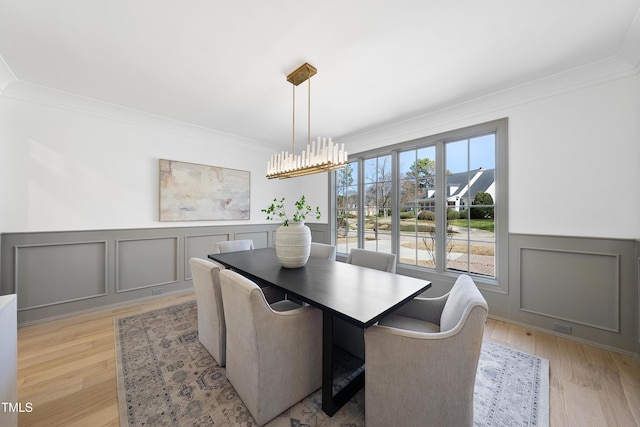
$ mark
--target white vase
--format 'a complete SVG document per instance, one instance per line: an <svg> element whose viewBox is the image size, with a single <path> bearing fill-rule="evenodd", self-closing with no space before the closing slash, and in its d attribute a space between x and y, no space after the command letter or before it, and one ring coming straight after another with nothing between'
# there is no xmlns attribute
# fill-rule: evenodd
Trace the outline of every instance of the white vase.
<svg viewBox="0 0 640 427"><path fill-rule="evenodd" d="M280 226L276 229L275 238L275 245L277 258L283 267L288 268L298 268L305 265L310 255L311 235L310 228L302 222L297 222L289 221L289 226Z"/></svg>

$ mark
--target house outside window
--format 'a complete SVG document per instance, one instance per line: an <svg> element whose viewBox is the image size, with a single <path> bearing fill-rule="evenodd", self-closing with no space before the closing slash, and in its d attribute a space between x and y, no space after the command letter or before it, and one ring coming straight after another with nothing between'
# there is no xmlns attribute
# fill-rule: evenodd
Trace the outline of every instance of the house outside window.
<svg viewBox="0 0 640 427"><path fill-rule="evenodd" d="M413 272L423 271L430 274L455 275L466 273L489 284L497 284L502 271L506 273L507 216L507 118L492 122L390 146L353 156L349 166L335 173L333 190L336 222L334 239L339 254L347 254L354 247L397 254L398 268Z"/></svg>

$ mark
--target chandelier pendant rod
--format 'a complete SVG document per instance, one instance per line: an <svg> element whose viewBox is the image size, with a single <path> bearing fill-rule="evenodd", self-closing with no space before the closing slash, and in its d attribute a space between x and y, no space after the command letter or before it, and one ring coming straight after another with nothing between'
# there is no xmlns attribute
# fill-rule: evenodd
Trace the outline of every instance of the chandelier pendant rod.
<svg viewBox="0 0 640 427"><path fill-rule="evenodd" d="M295 97L295 85L292 85L293 89L293 98L292 103L293 107L292 116L292 155L295 155Z"/></svg>
<svg viewBox="0 0 640 427"><path fill-rule="evenodd" d="M310 112L311 106L311 77L318 72L311 64L306 63L287 76L287 81L293 85L292 94L292 148L291 153L284 152L273 154L267 164L267 178L287 178L340 169L347 164L348 154L344 148L344 144L339 145L333 142L331 138L318 138L317 142L311 140ZM307 148L299 155L295 154L295 120L296 116L295 87L306 80L308 80L307 131Z"/></svg>
<svg viewBox="0 0 640 427"><path fill-rule="evenodd" d="M311 142L310 131L310 117L311 97L311 79L309 76L308 81L308 144L309 146Z"/></svg>

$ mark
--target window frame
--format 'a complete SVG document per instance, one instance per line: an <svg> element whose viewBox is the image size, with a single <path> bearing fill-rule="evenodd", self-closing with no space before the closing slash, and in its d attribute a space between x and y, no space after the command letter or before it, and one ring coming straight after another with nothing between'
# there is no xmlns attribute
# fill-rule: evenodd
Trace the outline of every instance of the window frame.
<svg viewBox="0 0 640 427"><path fill-rule="evenodd" d="M436 206L440 214L436 216L436 229L444 230L447 224L446 211L441 208L446 202L445 174L446 170L445 144L463 139L470 139L495 132L495 181L496 191L494 228L495 232L495 277L469 273L480 288L506 294L508 290L508 173L508 118L496 120L377 148L350 155L350 162L358 162L358 191L360 216L364 213L364 160L391 155L392 173L392 211L396 213L392 215L391 252L397 254L400 234L399 195L400 185L399 152L431 146L435 146L436 156ZM434 268L398 263L397 268L398 273L416 277L423 277L433 281L442 281L451 282L464 273L448 270L442 256L438 256L439 260ZM330 239L333 245L337 240L336 197L336 171L329 174ZM358 221L358 247L364 247L364 221ZM445 239L437 238L436 245L436 253L443 254ZM338 260L346 259L347 253L338 253Z"/></svg>

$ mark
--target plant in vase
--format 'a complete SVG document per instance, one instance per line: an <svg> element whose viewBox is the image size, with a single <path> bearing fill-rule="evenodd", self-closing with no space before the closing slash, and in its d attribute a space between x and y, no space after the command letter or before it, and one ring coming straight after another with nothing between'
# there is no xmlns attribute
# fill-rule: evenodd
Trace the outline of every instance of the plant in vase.
<svg viewBox="0 0 640 427"><path fill-rule="evenodd" d="M290 268L296 268L304 266L309 258L311 241L311 233L309 227L304 224L304 220L312 213L316 219L320 219L321 215L320 210L318 206L314 209L307 203L304 194L299 200L294 203L296 209L290 220L285 211L284 203L286 198L279 199L274 198L273 203L261 211L265 213L268 220L280 219L284 222L276 229L275 238L275 245L277 258L283 267Z"/></svg>

